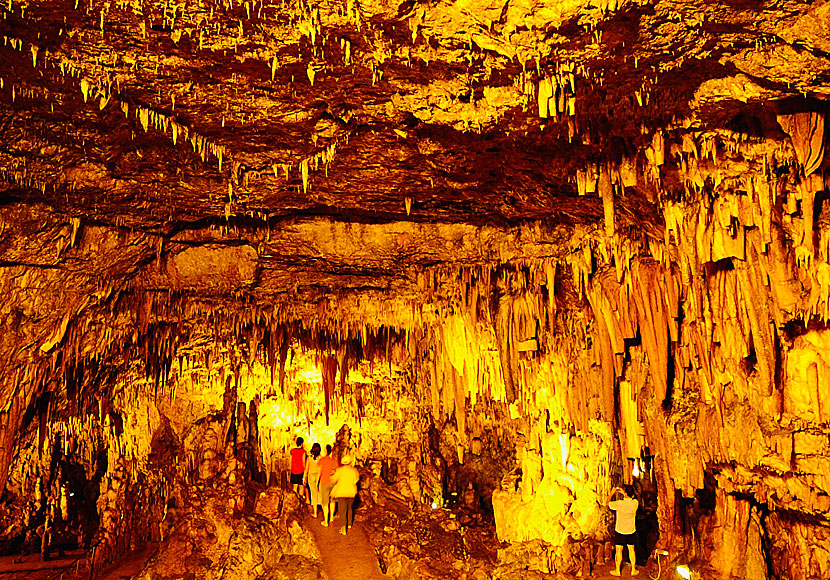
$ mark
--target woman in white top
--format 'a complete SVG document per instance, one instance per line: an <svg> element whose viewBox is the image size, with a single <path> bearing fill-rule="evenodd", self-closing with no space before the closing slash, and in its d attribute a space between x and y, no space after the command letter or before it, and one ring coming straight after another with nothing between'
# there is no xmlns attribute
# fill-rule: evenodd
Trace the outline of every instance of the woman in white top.
<svg viewBox="0 0 830 580"><path fill-rule="evenodd" d="M320 469L317 461L321 453L321 447L319 443L314 443L311 449L309 459L306 463L304 475L304 484L308 486L310 494L310 509L313 516L317 517L317 506L320 505Z"/></svg>

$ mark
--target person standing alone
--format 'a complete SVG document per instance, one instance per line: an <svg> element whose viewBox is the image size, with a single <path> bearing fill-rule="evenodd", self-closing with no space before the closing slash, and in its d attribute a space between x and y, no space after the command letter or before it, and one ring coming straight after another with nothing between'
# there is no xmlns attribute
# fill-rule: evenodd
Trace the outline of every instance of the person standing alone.
<svg viewBox="0 0 830 580"><path fill-rule="evenodd" d="M620 577L623 557L623 546L627 546L631 568L631 575L635 576L640 573L636 568L636 562L635 545L637 541L636 524L636 515L639 505L638 500L634 498L634 489L630 484L622 487L615 487L609 496L608 507L616 513L615 532L615 570L611 571L611 575ZM614 497L620 492L623 496L620 500L614 500Z"/></svg>
<svg viewBox="0 0 830 580"><path fill-rule="evenodd" d="M304 441L302 437L297 437L296 442L296 448L290 450L291 465L290 474L290 482L295 493L304 499L305 497L303 482L305 470L305 465L306 453L303 447Z"/></svg>

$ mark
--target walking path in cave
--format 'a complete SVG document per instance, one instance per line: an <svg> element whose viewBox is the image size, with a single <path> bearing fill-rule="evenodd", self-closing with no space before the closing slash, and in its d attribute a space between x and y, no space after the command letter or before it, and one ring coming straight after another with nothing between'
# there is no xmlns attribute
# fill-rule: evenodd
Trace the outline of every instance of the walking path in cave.
<svg viewBox="0 0 830 580"><path fill-rule="evenodd" d="M329 580L380 580L388 577L380 572L376 554L366 537L362 525L358 523L345 535L339 534L340 524L339 520L336 516L328 528L320 525L321 517L313 518L309 515L304 523L314 536L321 555L323 568Z"/></svg>

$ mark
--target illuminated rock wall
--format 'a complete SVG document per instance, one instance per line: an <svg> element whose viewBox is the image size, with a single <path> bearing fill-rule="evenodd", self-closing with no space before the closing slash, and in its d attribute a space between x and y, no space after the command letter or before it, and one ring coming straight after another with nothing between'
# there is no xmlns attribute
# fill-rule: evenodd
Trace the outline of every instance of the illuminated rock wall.
<svg viewBox="0 0 830 580"><path fill-rule="evenodd" d="M602 505L610 485L642 475L659 522L659 544L675 558L697 559L718 577L829 578L830 436L830 223L827 101L830 70L827 3L644 0L393 3L385 1L210 2L10 0L2 6L0 78L0 485L8 494L0 518L10 548L60 543L62 534L98 549L102 563L149 539L168 537L173 515L188 517L204 508L214 529L226 532L229 524L215 503L190 509L197 488L217 484L250 519L257 511L246 490L278 480L293 437L336 442L379 469L402 503L466 502L494 515L507 559L542 550L536 569L583 572L606 538L608 515Z"/></svg>
<svg viewBox="0 0 830 580"><path fill-rule="evenodd" d="M422 467L434 461L449 471L469 463L474 444L506 451L510 465L498 464L500 485L487 487L499 536L514 542L546 541L556 548L590 538L599 543L608 523L602 504L611 483L630 479L634 459L652 453L648 474L656 480L659 544L677 555L702 558L722 577L760 574L759 549L777 577L807 578L828 573L825 544L830 503L827 380L830 343L826 331L830 290L826 185L813 159L815 123L798 114L779 116L780 135L764 139L728 132L697 130L692 118L653 132L642 155L582 167L574 176L586 198L602 197L602 224L563 227L532 222L511 228L399 224L348 227L314 219L283 232L255 231L256 244L232 251L215 249L215 239L235 235L230 228L209 235L200 254L187 244L161 261L164 238L45 217L35 208L4 208L14 235L5 238L2 282L4 333L0 338L4 372L0 472L13 496L41 521L56 519L65 492L53 483L52 457L71 457L95 495L96 509L83 517L116 556L157 531L175 487L222 476L232 485L271 480L284 466L285 449L296 434L330 441L345 423L354 429L350 444L363 460L385 460L401 451L399 493L410 501L436 501L446 490ZM337 295L283 296L272 304L234 288L268 276L250 249L274 235L325 259L390 262L401 248L423 247L427 257L449 247L447 263L408 265L405 280L378 289L350 288ZM620 202L635 190L649 193L664 222L636 228ZM153 464L159 439L174 445L173 470ZM230 290L189 257L203 254L226 265L216 271ZM568 570L577 560L564 550L553 558L556 570ZM143 263L140 277L125 274L124 261ZM135 519L118 518L137 506L146 506ZM782 530L797 529L800 541L788 542ZM36 256L21 240L33 235ZM439 433L435 446L428 441L431 427Z"/></svg>

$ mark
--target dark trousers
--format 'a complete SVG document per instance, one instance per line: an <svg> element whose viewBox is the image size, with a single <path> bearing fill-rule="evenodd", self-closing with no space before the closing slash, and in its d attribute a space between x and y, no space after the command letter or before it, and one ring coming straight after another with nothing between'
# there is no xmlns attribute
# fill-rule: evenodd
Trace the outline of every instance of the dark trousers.
<svg viewBox="0 0 830 580"><path fill-rule="evenodd" d="M354 512L353 508L354 504L354 498L352 497L347 498L340 497L336 498L337 509L344 526L347 530L354 524Z"/></svg>

